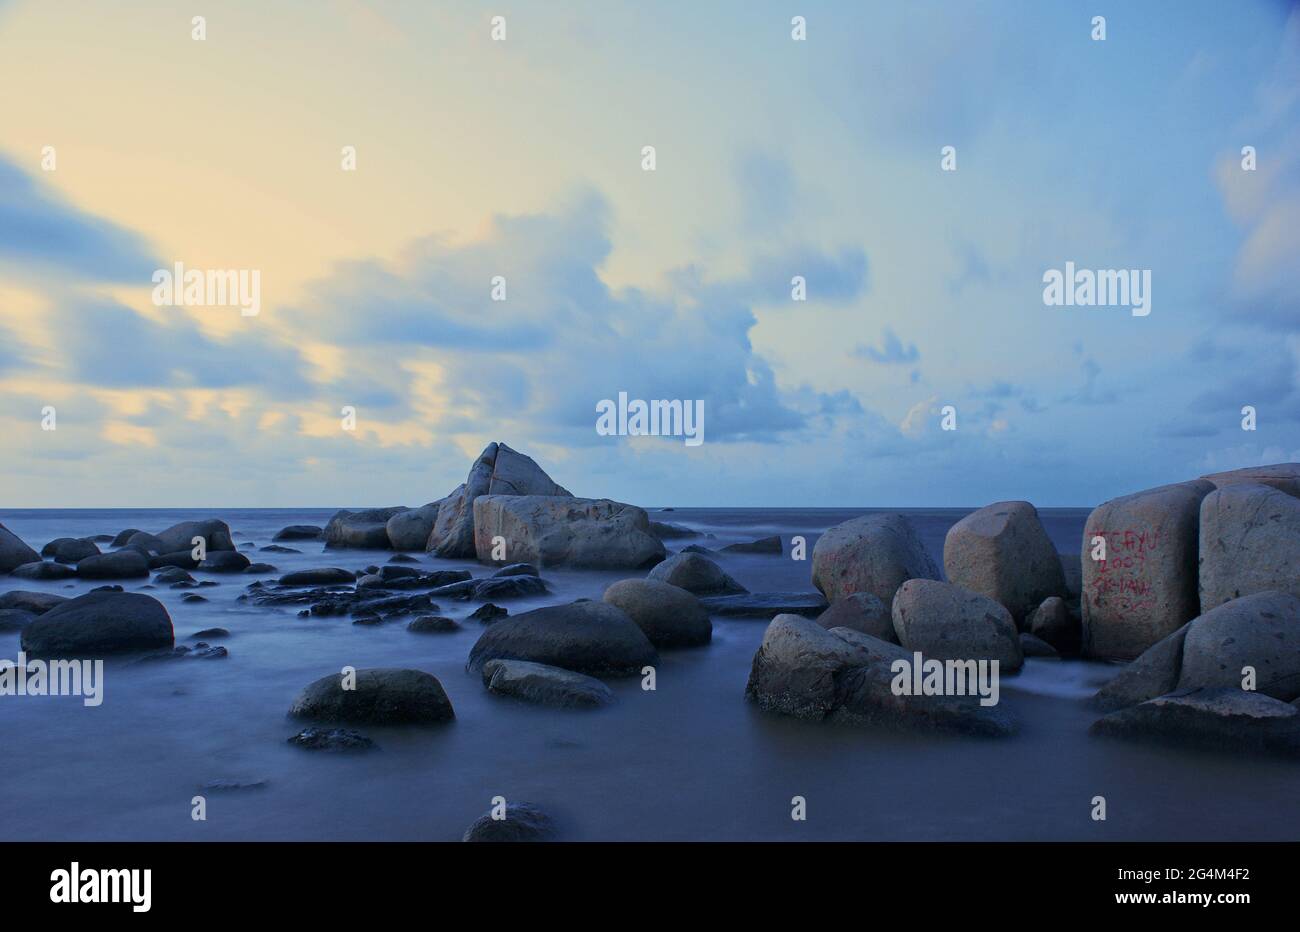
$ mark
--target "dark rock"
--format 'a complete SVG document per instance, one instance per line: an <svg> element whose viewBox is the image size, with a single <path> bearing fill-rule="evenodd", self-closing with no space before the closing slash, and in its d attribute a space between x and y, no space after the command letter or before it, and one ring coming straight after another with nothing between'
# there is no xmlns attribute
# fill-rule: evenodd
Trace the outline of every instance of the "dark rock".
<svg viewBox="0 0 1300 932"><path fill-rule="evenodd" d="M341 510L334 515L325 528L323 534L326 548L392 549L387 530L387 523L393 516L410 509L399 506L379 509L372 509L356 512Z"/></svg>
<svg viewBox="0 0 1300 932"><path fill-rule="evenodd" d="M85 579L120 579L148 577L149 567L147 558L134 550L125 549L114 552L86 558L77 565L77 574Z"/></svg>
<svg viewBox="0 0 1300 932"><path fill-rule="evenodd" d="M202 630L192 635L190 639L213 639L229 637L231 633L226 629L217 627Z"/></svg>
<svg viewBox="0 0 1300 932"><path fill-rule="evenodd" d="M893 643L897 643L897 636L894 630L890 608L874 594L865 591L852 594L832 604L816 619L819 625L828 630L840 627L848 628Z"/></svg>
<svg viewBox="0 0 1300 932"><path fill-rule="evenodd" d="M125 546L131 538L137 534L142 533L140 529L132 528L128 528L118 533L111 541L111 546L117 548Z"/></svg>
<svg viewBox="0 0 1300 932"><path fill-rule="evenodd" d="M540 573L536 567L528 563L516 563L505 566L493 573L493 577L507 577L521 575L539 577Z"/></svg>
<svg viewBox="0 0 1300 932"><path fill-rule="evenodd" d="M551 840L557 835L553 820L539 808L527 802L506 803L504 818L494 819L491 811L479 817L466 830L462 838L463 842L530 842Z"/></svg>
<svg viewBox="0 0 1300 932"><path fill-rule="evenodd" d="M0 609L0 631L12 631L21 630L38 617L36 614L18 609Z"/></svg>
<svg viewBox="0 0 1300 932"><path fill-rule="evenodd" d="M1156 740L1230 752L1259 752L1292 757L1300 756L1300 711L1295 706L1260 693L1231 688L1219 687L1180 690L1107 715L1093 724L1089 732L1099 735Z"/></svg>
<svg viewBox="0 0 1300 932"><path fill-rule="evenodd" d="M326 729L310 727L287 739L287 743L303 749L333 752L352 752L377 749L377 745L368 737L358 732L345 729Z"/></svg>
<svg viewBox="0 0 1300 932"><path fill-rule="evenodd" d="M1020 632L1019 637L1023 657L1054 658L1060 657L1058 651L1050 644L1038 637L1028 632Z"/></svg>
<svg viewBox="0 0 1300 932"><path fill-rule="evenodd" d="M727 574L712 560L697 554L677 554L660 563L651 570L648 577L681 588L698 595L715 595L748 592L745 588Z"/></svg>
<svg viewBox="0 0 1300 932"><path fill-rule="evenodd" d="M627 579L615 583L606 589L602 600L624 611L641 629L656 648L696 646L709 643L712 636L712 626L707 612L696 597L683 589L652 579Z"/></svg>
<svg viewBox="0 0 1300 932"><path fill-rule="evenodd" d="M52 556L57 563L74 564L83 559L90 556L98 555L101 551L94 543L86 539L70 538L59 538L47 544L41 551L41 557Z"/></svg>
<svg viewBox="0 0 1300 932"><path fill-rule="evenodd" d="M478 621L484 624L489 624L509 615L508 609L497 606L491 603L486 603L478 608L468 616L468 619Z"/></svg>
<svg viewBox="0 0 1300 932"><path fill-rule="evenodd" d="M22 633L22 649L34 656L76 656L173 646L174 636L171 619L163 605L152 597L135 593L107 592L92 592L52 608L26 627Z"/></svg>
<svg viewBox="0 0 1300 932"><path fill-rule="evenodd" d="M699 532L683 526L664 522L651 521L649 525L650 533L662 541L700 536Z"/></svg>
<svg viewBox="0 0 1300 932"><path fill-rule="evenodd" d="M728 545L721 548L722 552L779 555L783 553L782 541L779 534L745 543L737 543Z"/></svg>
<svg viewBox="0 0 1300 932"><path fill-rule="evenodd" d="M242 571L247 575L267 575L276 573L278 570L276 566L266 563L251 563Z"/></svg>
<svg viewBox="0 0 1300 932"><path fill-rule="evenodd" d="M218 573L243 573L251 564L246 556L236 551L210 551L204 561L197 567L198 571Z"/></svg>
<svg viewBox="0 0 1300 932"><path fill-rule="evenodd" d="M8 573L19 566L41 561L41 556L0 523L0 573Z"/></svg>
<svg viewBox="0 0 1300 932"><path fill-rule="evenodd" d="M14 568L11 572L11 576L24 579L48 581L55 581L74 577L78 574L74 568L63 564L39 561Z"/></svg>
<svg viewBox="0 0 1300 932"><path fill-rule="evenodd" d="M288 713L293 717L324 721L379 724L434 723L449 721L454 718L453 708L438 679L429 673L411 669L377 668L357 670L353 689L343 689L344 677L340 674L331 674L313 682L300 693Z"/></svg>
<svg viewBox="0 0 1300 932"><path fill-rule="evenodd" d="M484 663L482 671L483 682L490 691L543 705L567 708L598 707L614 702L613 693L600 680L557 667L523 661L495 659Z"/></svg>
<svg viewBox="0 0 1300 932"><path fill-rule="evenodd" d="M1026 619L1025 630L1049 644L1058 651L1064 653L1076 653L1080 650L1082 634L1081 620L1071 612L1064 600L1059 597L1048 597Z"/></svg>
<svg viewBox="0 0 1300 932"><path fill-rule="evenodd" d="M393 564L415 564L419 562L418 559L407 554L403 553L398 553L389 558L388 563Z"/></svg>
<svg viewBox="0 0 1300 932"><path fill-rule="evenodd" d="M297 549L274 544L259 548L259 552L269 553L292 554L299 554L303 552Z"/></svg>
<svg viewBox="0 0 1300 932"><path fill-rule="evenodd" d="M459 630L461 626L452 619L443 616L429 615L420 615L407 625L407 630L417 633L447 633Z"/></svg>
<svg viewBox="0 0 1300 932"><path fill-rule="evenodd" d="M184 596L182 600L183 603L204 603L209 600L200 595L191 593Z"/></svg>
<svg viewBox="0 0 1300 932"><path fill-rule="evenodd" d="M202 539L207 553L230 551L235 549L230 530L225 522L215 519L180 522L155 536L160 545L157 552L168 553L194 549L196 537Z"/></svg>
<svg viewBox="0 0 1300 932"><path fill-rule="evenodd" d="M197 568L200 562L194 558L192 550L184 550L155 555L149 558L149 566L153 569L171 567L189 570Z"/></svg>
<svg viewBox="0 0 1300 932"><path fill-rule="evenodd" d="M323 530L320 526L302 525L293 525L284 528L273 537L273 541L292 540L316 540L323 538Z"/></svg>
<svg viewBox="0 0 1300 932"><path fill-rule="evenodd" d="M700 603L710 615L729 617L761 618L770 619L782 614L795 614L810 617L817 617L827 610L827 603L818 593L788 592L763 592L726 595L708 595L700 597Z"/></svg>
<svg viewBox="0 0 1300 932"><path fill-rule="evenodd" d="M467 667L471 672L480 672L486 662L493 659L528 660L595 676L639 676L644 666L658 664L657 652L638 626L620 609L603 602L579 602L538 609L497 621L486 628L471 651Z"/></svg>
<svg viewBox="0 0 1300 932"><path fill-rule="evenodd" d="M71 600L67 598L50 593L19 590L11 590L0 594L0 609L12 609L30 612L36 615L41 615Z"/></svg>
<svg viewBox="0 0 1300 932"><path fill-rule="evenodd" d="M280 578L278 584L282 586L294 587L321 586L344 584L352 584L356 577L351 571L336 567L323 567L292 572Z"/></svg>
<svg viewBox="0 0 1300 932"><path fill-rule="evenodd" d="M168 567L155 575L154 580L157 584L193 583L194 579L187 570L179 567Z"/></svg>

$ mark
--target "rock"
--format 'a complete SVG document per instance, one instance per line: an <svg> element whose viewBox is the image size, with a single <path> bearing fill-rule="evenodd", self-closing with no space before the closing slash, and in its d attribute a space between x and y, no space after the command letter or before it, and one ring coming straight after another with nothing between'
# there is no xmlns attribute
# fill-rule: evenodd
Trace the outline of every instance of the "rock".
<svg viewBox="0 0 1300 932"><path fill-rule="evenodd" d="M1059 556L1042 526L1034 505L1024 501L1007 501L986 506L958 521L947 533L944 546L944 569L948 582L985 596L1003 605L1017 622L1022 620L1047 597L1065 595L1066 586Z"/></svg>
<svg viewBox="0 0 1300 932"><path fill-rule="evenodd" d="M386 529L390 545L393 549L405 551L424 551L434 527L441 502L433 502L418 508L401 512L388 519Z"/></svg>
<svg viewBox="0 0 1300 932"><path fill-rule="evenodd" d="M695 594L725 594L746 593L746 589L719 567L717 563L701 555L684 553L672 556L653 568L647 578L669 584Z"/></svg>
<svg viewBox="0 0 1300 932"><path fill-rule="evenodd" d="M129 528L123 530L116 535L111 542L111 547L118 548L125 546L132 537L137 534L142 533L140 529L133 528Z"/></svg>
<svg viewBox="0 0 1300 932"><path fill-rule="evenodd" d="M66 564L74 564L87 557L100 554L100 550L91 540L72 538L59 538L48 543L41 551L41 557L52 556L56 562Z"/></svg>
<svg viewBox="0 0 1300 932"><path fill-rule="evenodd" d="M721 548L722 552L780 555L783 553L782 541L779 534L745 543L734 543Z"/></svg>
<svg viewBox="0 0 1300 932"><path fill-rule="evenodd" d="M1269 590L1276 590L1300 595L1300 499L1269 485L1236 482L1222 487L1208 494L1201 503L1199 549L1199 603L1202 614L1230 600Z"/></svg>
<svg viewBox="0 0 1300 932"><path fill-rule="evenodd" d="M172 646L175 640L171 619L163 605L154 598L140 593L93 592L67 601L47 611L23 630L21 639L22 649L33 656L80 656Z"/></svg>
<svg viewBox="0 0 1300 932"><path fill-rule="evenodd" d="M1058 554L1065 583L1065 596L1073 601L1080 600L1082 592L1082 568L1081 555L1077 553Z"/></svg>
<svg viewBox="0 0 1300 932"><path fill-rule="evenodd" d="M730 617L771 619L780 614L796 614L808 617L817 617L827 609L827 602L817 593L793 592L773 592L747 593L701 596L698 601L710 615Z"/></svg>
<svg viewBox="0 0 1300 932"><path fill-rule="evenodd" d="M334 515L324 529L323 535L326 548L391 549L387 529L387 523L394 515L410 510L404 507L391 507L354 512L341 510Z"/></svg>
<svg viewBox="0 0 1300 932"><path fill-rule="evenodd" d="M894 594L902 583L912 578L939 579L939 570L926 551L910 522L899 513L881 513L855 518L832 527L819 537L813 551L812 582L831 603L857 592L870 592L891 606Z"/></svg>
<svg viewBox="0 0 1300 932"><path fill-rule="evenodd" d="M287 743L303 749L333 752L353 752L374 749L378 746L368 737L358 732L345 729L326 729L310 727L287 739Z"/></svg>
<svg viewBox="0 0 1300 932"><path fill-rule="evenodd" d="M40 562L41 556L0 523L0 573L8 573L17 567L36 562Z"/></svg>
<svg viewBox="0 0 1300 932"><path fill-rule="evenodd" d="M700 545L691 544L684 547L678 552L683 553L695 553L705 555L707 556L716 554L716 551Z"/></svg>
<svg viewBox="0 0 1300 932"><path fill-rule="evenodd" d="M888 642L897 643L897 636L894 630L890 608L880 599L869 592L857 592L833 603L816 619L818 624L827 630L842 627L857 631Z"/></svg>
<svg viewBox="0 0 1300 932"><path fill-rule="evenodd" d="M251 564L247 557L237 551L217 551L208 553L206 558L196 569L200 571L218 573L231 573L244 572Z"/></svg>
<svg viewBox="0 0 1300 932"><path fill-rule="evenodd" d="M153 535L145 532L138 532L129 539L124 546L123 550L132 550L148 558L155 555L164 553L165 549L160 539Z"/></svg>
<svg viewBox="0 0 1300 932"><path fill-rule="evenodd" d="M426 614L418 616L407 625L407 630L417 633L447 633L459 630L461 626L452 619L446 617Z"/></svg>
<svg viewBox="0 0 1300 932"><path fill-rule="evenodd" d="M1300 754L1300 711L1294 706L1261 693L1231 688L1198 688L1161 696L1106 716L1094 723L1089 730L1092 734L1130 738L1150 738L1225 751L1250 751L1272 753L1293 757Z"/></svg>
<svg viewBox="0 0 1300 932"><path fill-rule="evenodd" d="M1243 688L1243 667L1254 667L1256 691L1283 701L1300 698L1300 598L1290 593L1267 591L1242 597L1213 608L1187 625L1177 686L1179 690L1214 687Z"/></svg>
<svg viewBox="0 0 1300 932"><path fill-rule="evenodd" d="M980 737L1005 737L1015 733L1016 725L1013 719L999 708L982 706L977 695L900 695L895 693L893 687L897 675L882 663L856 667L845 672L842 679L843 700L830 717L834 721L893 729L933 729Z"/></svg>
<svg viewBox="0 0 1300 932"><path fill-rule="evenodd" d="M421 568L401 565L387 564L381 567L377 567L379 578L385 582L402 579L414 579L422 577L424 574Z"/></svg>
<svg viewBox="0 0 1300 932"><path fill-rule="evenodd" d="M278 572L278 568L271 564L259 562L257 563L251 563L245 568L243 572L250 575L270 575Z"/></svg>
<svg viewBox="0 0 1300 932"><path fill-rule="evenodd" d="M489 624L501 618L507 617L509 613L507 609L502 607L497 606L491 603L488 603L481 606L469 615L467 619L478 621L484 624Z"/></svg>
<svg viewBox="0 0 1300 932"><path fill-rule="evenodd" d="M278 585L291 587L343 585L351 585L356 581L356 577L351 571L336 567L321 567L291 572L281 577L278 581Z"/></svg>
<svg viewBox="0 0 1300 932"><path fill-rule="evenodd" d="M37 615L42 615L55 608L70 601L68 598L49 593L19 590L11 590L0 594L0 609L25 611Z"/></svg>
<svg viewBox="0 0 1300 932"><path fill-rule="evenodd" d="M613 693L600 680L553 666L524 661L495 659L483 664L482 675L484 683L490 691L543 705L568 708L604 706L614 701Z"/></svg>
<svg viewBox="0 0 1300 932"><path fill-rule="evenodd" d="M988 597L956 585L927 579L912 579L902 584L895 596L892 609L893 625L900 644L909 651L919 651L927 658L946 660L997 660L1003 673L1013 671L1022 665L1023 657L1015 623L1005 607Z"/></svg>
<svg viewBox="0 0 1300 932"><path fill-rule="evenodd" d="M528 563L514 563L503 567L492 575L495 577L505 577L521 575L532 576L540 576L540 573L536 567Z"/></svg>
<svg viewBox="0 0 1300 932"><path fill-rule="evenodd" d="M177 567L169 567L162 570L154 576L154 582L160 584L169 585L182 582L193 583L194 579L189 572L184 569Z"/></svg>
<svg viewBox="0 0 1300 932"><path fill-rule="evenodd" d="M699 532L683 526L663 522L651 521L649 525L650 533L662 541L700 536Z"/></svg>
<svg viewBox="0 0 1300 932"><path fill-rule="evenodd" d="M383 624L385 619L377 614L362 612L358 613L354 612L352 624L363 626L375 626Z"/></svg>
<svg viewBox="0 0 1300 932"><path fill-rule="evenodd" d="M230 529L225 522L215 519L205 519L179 523L159 533L156 537L160 544L158 553L170 553L180 551L191 551L196 547L195 538L202 538L207 553L230 551L235 550Z"/></svg>
<svg viewBox="0 0 1300 932"><path fill-rule="evenodd" d="M273 544L259 548L259 552L268 553L293 554L299 554L303 552L294 548Z"/></svg>
<svg viewBox="0 0 1300 932"><path fill-rule="evenodd" d="M500 443L491 443L472 466L467 480L442 501L433 531L428 540L427 549L438 556L448 558L475 558L476 551L474 504L478 497L485 495L550 496L571 497L571 493L558 485L530 458Z"/></svg>
<svg viewBox="0 0 1300 932"><path fill-rule="evenodd" d="M191 647L183 645L145 655L134 662L141 663L148 663L167 660L192 659L223 659L229 656L226 648L221 646L214 647L201 642Z"/></svg>
<svg viewBox="0 0 1300 932"><path fill-rule="evenodd" d="M389 558L388 563L391 564L414 564L419 562L416 558L404 553L397 553Z"/></svg>
<svg viewBox="0 0 1300 932"><path fill-rule="evenodd" d="M151 569L157 569L167 567L174 567L188 570L197 568L201 562L195 559L191 550L181 550L157 555L149 558L148 562Z"/></svg>
<svg viewBox="0 0 1300 932"><path fill-rule="evenodd" d="M483 600L494 600L498 601L546 594L549 590L543 580L535 576L524 576L493 578L473 581L472 598Z"/></svg>
<svg viewBox="0 0 1300 932"><path fill-rule="evenodd" d="M1056 596L1045 599L1030 615L1026 620L1024 628L1035 637L1049 644L1059 652L1066 653L1078 653L1081 643L1081 626L1078 619L1073 615L1064 600Z"/></svg>
<svg viewBox="0 0 1300 932"><path fill-rule="evenodd" d="M0 609L0 631L12 631L21 630L38 617L36 614L18 609Z"/></svg>
<svg viewBox="0 0 1300 932"><path fill-rule="evenodd" d="M525 561L542 567L561 566L607 569L647 568L662 560L666 554L662 544L649 533L647 514L640 508L607 500L578 499L571 496L511 495L481 495L473 502L474 544L479 562L494 563L494 538L504 538L506 554L512 562Z"/></svg>
<svg viewBox="0 0 1300 932"><path fill-rule="evenodd" d="M323 538L323 530L320 526L306 525L291 525L282 529L273 537L273 541L292 540L317 540ZM298 551L282 551L286 552L300 552Z"/></svg>
<svg viewBox="0 0 1300 932"><path fill-rule="evenodd" d="M503 818L494 818L492 811L481 816L467 828L462 838L462 842L530 842L551 840L556 834L553 820L539 808L527 802L515 802L506 804Z"/></svg>
<svg viewBox="0 0 1300 932"><path fill-rule="evenodd" d="M1149 648L1101 688L1093 698L1093 704L1105 710L1124 708L1171 692L1176 688L1181 671L1183 647L1188 628L1183 626Z"/></svg>
<svg viewBox="0 0 1300 932"><path fill-rule="evenodd" d="M187 594L182 598L182 602L187 604L200 603L206 603L209 599L197 594Z"/></svg>
<svg viewBox="0 0 1300 932"><path fill-rule="evenodd" d="M11 572L12 576L25 579L49 581L61 580L77 576L75 568L61 564L38 561L14 568Z"/></svg>
<svg viewBox="0 0 1300 932"><path fill-rule="evenodd" d="M125 549L114 552L86 558L77 564L77 574L85 579L120 579L149 577L148 558L133 549Z"/></svg>
<svg viewBox="0 0 1300 932"><path fill-rule="evenodd" d="M1028 632L1020 632L1019 637L1022 655L1027 658L1031 657L1046 658L1059 658L1059 653L1052 645L1040 638Z"/></svg>
<svg viewBox="0 0 1300 932"><path fill-rule="evenodd" d="M676 586L652 579L627 579L615 583L606 589L602 600L619 608L638 625L652 644L658 648L667 648L696 646L709 643L712 636L712 626L708 614L692 594Z"/></svg>
<svg viewBox="0 0 1300 932"><path fill-rule="evenodd" d="M658 664L657 652L641 630L623 611L608 603L587 601L547 607L499 620L487 627L471 651L466 669L479 673L486 662L493 659L528 660L595 676L640 676L643 667Z"/></svg>
<svg viewBox="0 0 1300 932"><path fill-rule="evenodd" d="M1106 502L1091 512L1084 530L1082 617L1084 654L1101 659L1131 660L1197 615L1200 607L1197 592L1198 527L1202 499L1213 489L1211 483L1199 480L1148 490ZM1093 537L1106 539L1106 561L1091 560Z"/></svg>
<svg viewBox="0 0 1300 932"><path fill-rule="evenodd" d="M229 637L231 633L226 629L217 627L200 630L190 637L193 639L213 639Z"/></svg>
<svg viewBox="0 0 1300 932"><path fill-rule="evenodd" d="M1217 489L1240 483L1261 484L1271 486L1293 496L1300 496L1300 463L1285 463L1266 466L1252 467L1206 475L1201 478L1212 483Z"/></svg>
<svg viewBox="0 0 1300 932"><path fill-rule="evenodd" d="M373 668L356 670L354 689L343 689L343 675L331 674L313 682L301 692L289 710L289 716L314 720L383 725L445 722L454 718L453 708L438 679L429 673L413 669Z"/></svg>

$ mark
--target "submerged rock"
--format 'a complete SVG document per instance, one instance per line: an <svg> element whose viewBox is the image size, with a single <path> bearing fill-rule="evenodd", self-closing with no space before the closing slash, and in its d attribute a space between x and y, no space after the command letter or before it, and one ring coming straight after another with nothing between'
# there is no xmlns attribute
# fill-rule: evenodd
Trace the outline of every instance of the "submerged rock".
<svg viewBox="0 0 1300 932"><path fill-rule="evenodd" d="M434 615L420 615L407 625L407 630L417 633L447 633L459 630L461 626L451 618Z"/></svg>
<svg viewBox="0 0 1300 932"><path fill-rule="evenodd" d="M506 803L503 817L496 818L493 811L484 814L474 821L466 830L462 838L462 842L531 842L552 840L557 834L552 818L539 808L527 802Z"/></svg>
<svg viewBox="0 0 1300 932"><path fill-rule="evenodd" d="M243 573L251 564L248 558L243 554L236 551L218 551L208 553L206 559L199 564L197 571L217 573Z"/></svg>
<svg viewBox="0 0 1300 932"><path fill-rule="evenodd" d="M721 552L736 553L743 553L773 555L780 555L784 552L780 535L774 535L749 542L735 543L721 547Z"/></svg>
<svg viewBox="0 0 1300 932"><path fill-rule="evenodd" d="M291 525L282 529L273 537L273 541L292 540L316 540L323 538L323 530L320 526L308 525ZM300 552L298 551L284 551L288 552ZM268 547L263 549L272 549Z"/></svg>
<svg viewBox="0 0 1300 932"><path fill-rule="evenodd" d="M708 614L695 596L681 588L653 579L628 579L614 583L606 589L602 600L619 608L639 626L654 647L663 648L695 646L709 643L712 636L712 626Z"/></svg>
<svg viewBox="0 0 1300 932"><path fill-rule="evenodd" d="M147 558L135 550L126 549L87 558L77 563L77 574L85 579L122 579L148 577L150 568Z"/></svg>
<svg viewBox="0 0 1300 932"><path fill-rule="evenodd" d="M10 572L13 577L33 580L54 581L75 577L77 573L74 568L62 564L40 561L19 566Z"/></svg>
<svg viewBox="0 0 1300 932"><path fill-rule="evenodd" d="M1089 730L1094 734L1181 743L1223 751L1253 751L1293 757L1300 756L1300 711L1295 706L1260 693L1220 687L1183 690L1149 700L1106 716L1094 723Z"/></svg>
<svg viewBox="0 0 1300 932"><path fill-rule="evenodd" d="M671 557L654 567L647 578L669 584L698 595L745 594L748 590L721 569L719 565L705 556L693 553L681 553Z"/></svg>
<svg viewBox="0 0 1300 932"><path fill-rule="evenodd" d="M528 660L595 676L640 676L643 667L658 664L658 654L643 632L623 611L608 603L584 601L538 609L497 621L486 628L471 651L467 665L469 672L480 672L487 661L494 659Z"/></svg>
<svg viewBox="0 0 1300 932"><path fill-rule="evenodd" d="M424 724L446 722L454 718L453 708L439 680L431 674L418 670L390 668L356 670L354 688L345 689L342 674L332 674L314 681L301 692L289 710L289 716L324 721L383 724Z"/></svg>
<svg viewBox="0 0 1300 932"><path fill-rule="evenodd" d="M525 661L496 659L485 662L482 669L482 678L489 691L544 705L569 708L604 706L614 701L613 693L600 680L557 667Z"/></svg>
<svg viewBox="0 0 1300 932"><path fill-rule="evenodd" d="M699 602L709 614L726 617L771 619L780 614L796 614L808 617L817 617L827 609L827 603L819 594L803 592L751 592L724 595L704 595L699 597Z"/></svg>
<svg viewBox="0 0 1300 932"><path fill-rule="evenodd" d="M16 631L24 628L38 617L35 613L18 609L0 609L0 631Z"/></svg>
<svg viewBox="0 0 1300 932"><path fill-rule="evenodd" d="M14 609L30 612L36 615L43 615L54 608L71 601L68 598L50 593L19 590L11 590L0 594L0 609Z"/></svg>
<svg viewBox="0 0 1300 932"><path fill-rule="evenodd" d="M336 567L322 567L292 572L281 577L278 581L278 585L290 587L303 587L324 586L354 583L356 579L355 574L348 570Z"/></svg>
<svg viewBox="0 0 1300 932"><path fill-rule="evenodd" d="M469 615L467 619L481 622L484 624L489 624L495 621L508 616L510 612L506 608L497 606L491 603L488 603L481 606Z"/></svg>
<svg viewBox="0 0 1300 932"><path fill-rule="evenodd" d="M368 737L358 732L346 729L325 729L312 727L303 730L287 739L287 743L303 749L333 752L351 752L377 749L375 742Z"/></svg>
<svg viewBox="0 0 1300 932"><path fill-rule="evenodd" d="M23 629L21 639L22 649L33 656L81 656L173 646L174 634L171 619L163 605L152 597L136 593L108 592L92 592L53 607Z"/></svg>

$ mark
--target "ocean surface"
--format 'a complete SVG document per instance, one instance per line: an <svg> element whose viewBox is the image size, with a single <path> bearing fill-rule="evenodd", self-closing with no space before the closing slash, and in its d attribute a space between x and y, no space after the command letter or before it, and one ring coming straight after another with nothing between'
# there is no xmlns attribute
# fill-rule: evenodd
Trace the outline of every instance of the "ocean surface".
<svg viewBox="0 0 1300 932"><path fill-rule="evenodd" d="M400 620L376 627L354 626L348 617L299 619L294 609L260 608L235 601L254 577L194 574L220 583L200 590L149 589L171 612L179 645L209 626L229 628L228 659L131 663L128 657L106 661L103 705L87 709L77 697L0 697L0 838L7 840L453 840L498 797L535 802L555 815L567 840L1243 840L1300 838L1300 776L1294 763L1118 742L1086 734L1097 715L1084 700L1119 668L1090 662L1030 659L1021 674L1002 678L1002 703L1021 723L1016 737L995 740L882 731L800 721L762 713L742 695L766 621L715 618L712 644L663 653L655 692L645 692L639 680L609 681L619 701L598 711L549 709L490 694L463 665L483 627L472 621L453 634L411 634ZM435 728L362 728L381 750L349 756L303 751L285 742L302 727L285 716L300 688L343 667L415 667L437 675L456 709L455 723ZM285 542L303 554L255 554L285 524L326 524L330 510L132 510L4 511L0 520L38 551L49 539L139 528L156 532L181 520L215 515L229 523L243 552L284 572L314 566L360 567L388 561L384 552L324 551L320 542ZM790 537L803 534L810 552L819 533L865 509L681 509L651 516L691 527L712 538L668 541L670 552L692 542L714 547L776 533L784 538L785 556L719 555L723 568L752 590L811 590L810 563L790 559ZM636 573L544 570L552 595L505 603L512 612L601 594L607 584ZM1060 552L1079 552L1086 509L1042 509L1044 524ZM945 532L967 510L939 509L908 512L938 564ZM75 596L98 583L40 583L0 576L0 591L18 588ZM423 566L490 571L471 563L417 556ZM0 658L17 658L19 633L0 631ZM443 602L441 613L462 620L478 603ZM807 821L791 820L791 798L807 799ZM1107 821L1091 820L1094 796L1107 798ZM190 818L195 795L207 798L207 821ZM186 591L201 591L208 603L182 604Z"/></svg>

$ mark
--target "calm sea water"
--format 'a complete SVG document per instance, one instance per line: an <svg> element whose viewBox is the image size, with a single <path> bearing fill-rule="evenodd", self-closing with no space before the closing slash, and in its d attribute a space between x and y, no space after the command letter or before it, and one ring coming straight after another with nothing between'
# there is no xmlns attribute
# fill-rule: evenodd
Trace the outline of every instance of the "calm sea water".
<svg viewBox="0 0 1300 932"><path fill-rule="evenodd" d="M0 697L0 743L7 751L0 777L0 838L7 840L130 839L353 839L452 840L498 796L536 802L558 815L567 838L636 840L751 839L1060 839L1064 840L1297 839L1300 815L1294 764L1097 740L1086 733L1096 715L1084 702L1115 666L1031 659L1022 675L1003 679L1002 702L1022 722L1019 736L999 741L883 732L804 722L759 713L742 695L765 621L716 619L711 646L663 653L656 692L643 692L635 680L611 682L618 703L598 711L549 710L489 694L463 664L482 627L472 621L454 635L415 635L397 621L378 627L353 626L347 618L298 620L294 611L239 605L248 577L215 576L205 604L182 604L183 590L150 589L171 611L179 644L204 627L227 627L229 659L130 665L124 658L107 661L103 705L86 709L78 698ZM284 743L299 727L284 714L302 686L345 665L417 667L439 676L456 709L456 723L435 729L368 728L383 750L349 757L305 752ZM37 550L52 537L114 533L128 526L156 531L187 518L214 515L230 523L238 544L265 545L287 523L324 524L334 509L189 511L7 511L0 518ZM653 516L715 535L710 547L775 533L808 537L863 510L683 509ZM774 557L722 555L719 562L751 590L810 590L809 563ZM606 585L628 573L548 570L552 596L509 603L511 612L582 597L598 598ZM302 555L248 553L285 571L323 564L359 568L389 555L322 551L321 543L291 543ZM1043 510L1044 525L1060 551L1078 553L1086 510ZM938 563L947 530L966 510L914 510L910 515ZM0 577L0 591L19 587L75 595L91 583L36 583ZM792 822L789 803L795 794L807 798L808 821ZM16 658L20 636L0 632L0 657ZM1091 799L1106 796L1109 820L1091 821ZM191 820L191 799L207 796L207 821ZM444 603L443 613L462 619L477 603ZM249 785L243 789L200 790L214 780ZM425 565L483 568L419 555Z"/></svg>

